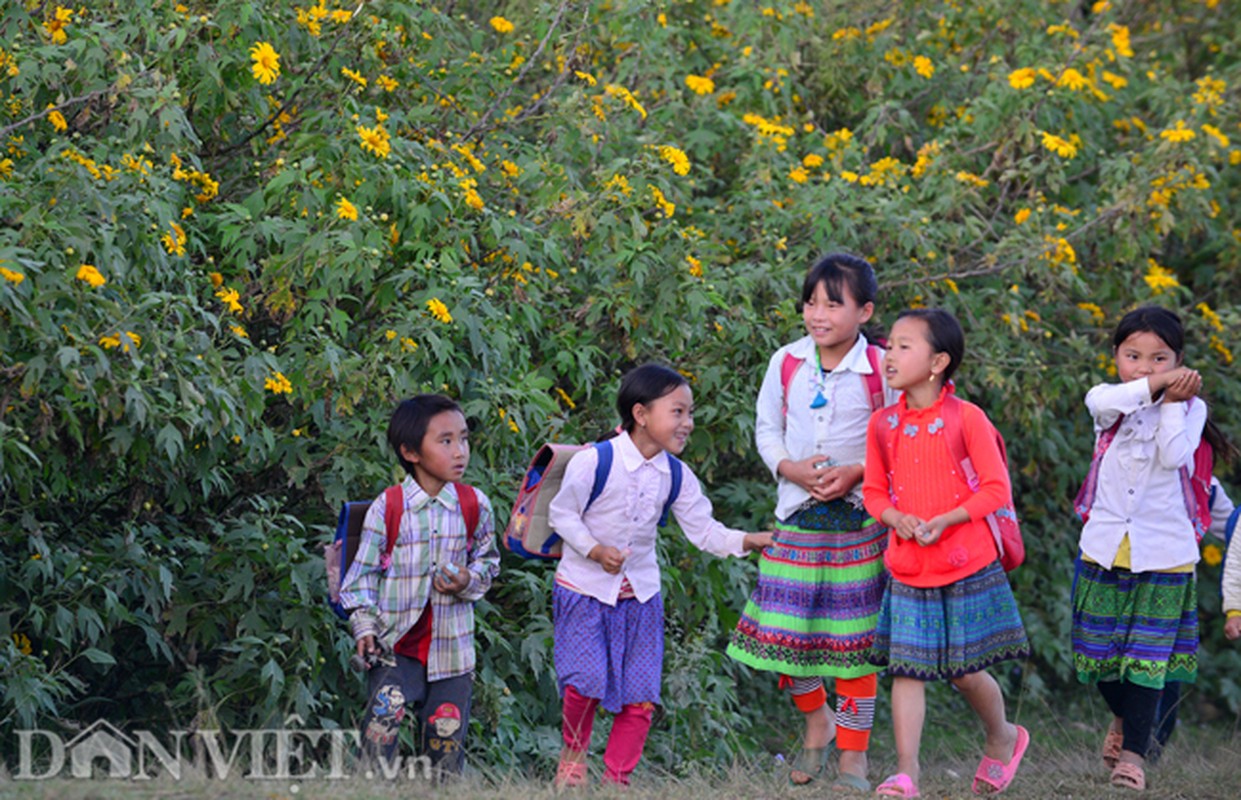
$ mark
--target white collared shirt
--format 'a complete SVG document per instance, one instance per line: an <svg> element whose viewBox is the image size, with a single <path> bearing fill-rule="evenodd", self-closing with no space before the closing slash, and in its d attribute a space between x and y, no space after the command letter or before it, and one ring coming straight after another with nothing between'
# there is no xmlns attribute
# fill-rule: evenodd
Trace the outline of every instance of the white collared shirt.
<svg viewBox="0 0 1241 800"><path fill-rule="evenodd" d="M606 604L616 605L623 580L627 578L637 600L645 602L660 591L660 573L655 550L658 520L671 489L671 474L667 454L662 451L649 461L643 457L627 432L612 439L613 460L602 492L586 512L582 514L591 493L598 456L597 448L589 447L575 454L567 465L560 490L549 505L549 522L566 543L557 570L557 580ZM695 475L683 465L681 490L670 510L686 536L696 547L719 556L744 556L744 531L732 530L713 518L712 506ZM618 575L612 575L586 556L599 544L631 551Z"/></svg>
<svg viewBox="0 0 1241 800"><path fill-rule="evenodd" d="M1096 495L1081 535L1080 546L1084 556L1110 569L1124 537L1129 535L1131 571L1136 572L1168 570L1198 562L1199 554L1195 531L1187 513L1178 470L1183 466L1193 469L1194 453L1200 442L1207 415L1206 403L1198 399L1190 403L1152 401L1148 378L1125 383L1096 385L1086 395L1086 404L1094 420L1096 438L1124 416L1120 426L1099 467Z"/></svg>
<svg viewBox="0 0 1241 800"><path fill-rule="evenodd" d="M776 517L784 520L811 497L803 488L778 475L778 464L785 459L796 461L818 454L837 464L865 464L866 432L872 408L864 377L873 372L866 354L868 342L862 334L837 366L823 377L821 383L826 404L816 410L810 407L820 387L814 376L817 368L814 340L808 335L777 350L771 358L756 403L755 441L759 454L778 482ZM789 383L787 416L781 376L786 353L802 360ZM885 406L897 402L901 393L888 387L881 374L885 395ZM853 504L861 506L861 483L845 496Z"/></svg>

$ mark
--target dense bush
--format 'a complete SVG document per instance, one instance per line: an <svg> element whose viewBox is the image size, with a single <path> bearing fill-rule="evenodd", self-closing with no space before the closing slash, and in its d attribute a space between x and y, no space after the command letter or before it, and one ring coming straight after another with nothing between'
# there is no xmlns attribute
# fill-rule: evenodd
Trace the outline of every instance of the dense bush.
<svg viewBox="0 0 1241 800"><path fill-rule="evenodd" d="M1082 393L1110 373L1106 333L1134 303L1157 302L1180 310L1190 329L1188 361L1203 371L1218 421L1235 432L1240 392L1225 331L1241 323L1238 263L1238 20L1214 0L1169 2L821 3L511 1L500 6L450 2L97 3L79 9L29 0L0 8L0 526L0 738L9 749L13 727L106 717L127 724L268 726L295 712L312 725L350 725L362 686L344 665L349 642L323 604L321 547L341 499L374 496L395 474L381 434L396 399L426 389L458 396L476 426L470 478L506 510L525 461L541 441L589 439L610 424L618 374L647 358L672 362L691 379L700 413L688 457L727 520L741 527L767 524L775 492L752 447L753 399L769 352L799 333L793 295L814 255L833 248L862 253L875 262L883 287L879 325L905 305L943 304L963 318L969 343L960 391L989 409L1007 438L1031 558L1013 578L1035 648L1023 685L1035 693L1080 696L1070 674L1068 596L1076 529L1069 505L1091 447ZM730 664L721 649L753 578L752 564L711 560L670 535L663 546L669 627L666 712L648 751L659 764L763 748L769 722L790 716L771 679ZM481 608L475 744L496 768L549 759L557 746L547 566L506 560L501 582ZM1241 711L1241 658L1222 641L1214 584L1204 578L1204 696Z"/></svg>

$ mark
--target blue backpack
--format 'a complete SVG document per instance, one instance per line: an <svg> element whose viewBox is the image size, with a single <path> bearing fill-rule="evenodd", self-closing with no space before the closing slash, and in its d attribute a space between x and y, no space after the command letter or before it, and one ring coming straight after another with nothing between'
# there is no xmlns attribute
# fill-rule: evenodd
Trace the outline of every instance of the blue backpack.
<svg viewBox="0 0 1241 800"><path fill-rule="evenodd" d="M614 450L611 440L587 445L544 444L530 463L514 504L504 538L506 546L510 551L525 558L556 559L561 557L563 546L561 536L551 529L548 517L548 507L561 486L566 465L573 454L593 445L599 453L591 492L583 512L589 508L602 492L612 465ZM683 476L683 466L680 460L668 453L671 476L671 491L662 509L659 526L666 526L671 507L679 495Z"/></svg>

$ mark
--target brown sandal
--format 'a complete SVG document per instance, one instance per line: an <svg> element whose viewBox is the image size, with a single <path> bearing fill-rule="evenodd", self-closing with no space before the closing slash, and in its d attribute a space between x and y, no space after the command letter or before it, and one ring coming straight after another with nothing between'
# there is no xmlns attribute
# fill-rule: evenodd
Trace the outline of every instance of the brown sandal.
<svg viewBox="0 0 1241 800"><path fill-rule="evenodd" d="M1123 745L1123 733L1109 728L1102 745L1101 756L1104 765L1110 770L1115 768L1119 760Z"/></svg>
<svg viewBox="0 0 1241 800"><path fill-rule="evenodd" d="M1140 765L1129 762L1120 761L1116 763L1111 775L1110 784L1115 787L1131 789L1137 791L1143 791L1147 788L1144 770Z"/></svg>

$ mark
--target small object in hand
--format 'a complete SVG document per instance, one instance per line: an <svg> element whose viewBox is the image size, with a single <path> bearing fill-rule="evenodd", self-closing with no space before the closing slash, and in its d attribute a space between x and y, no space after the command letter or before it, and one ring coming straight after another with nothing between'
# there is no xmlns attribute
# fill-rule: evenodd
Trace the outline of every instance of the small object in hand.
<svg viewBox="0 0 1241 800"><path fill-rule="evenodd" d="M355 671L361 673L367 672L379 662L381 654L377 651L371 651L363 654L354 653L351 657L349 663L351 668Z"/></svg>
<svg viewBox="0 0 1241 800"><path fill-rule="evenodd" d="M454 564L450 562L442 565L441 570L446 576L456 576L460 569Z"/></svg>

